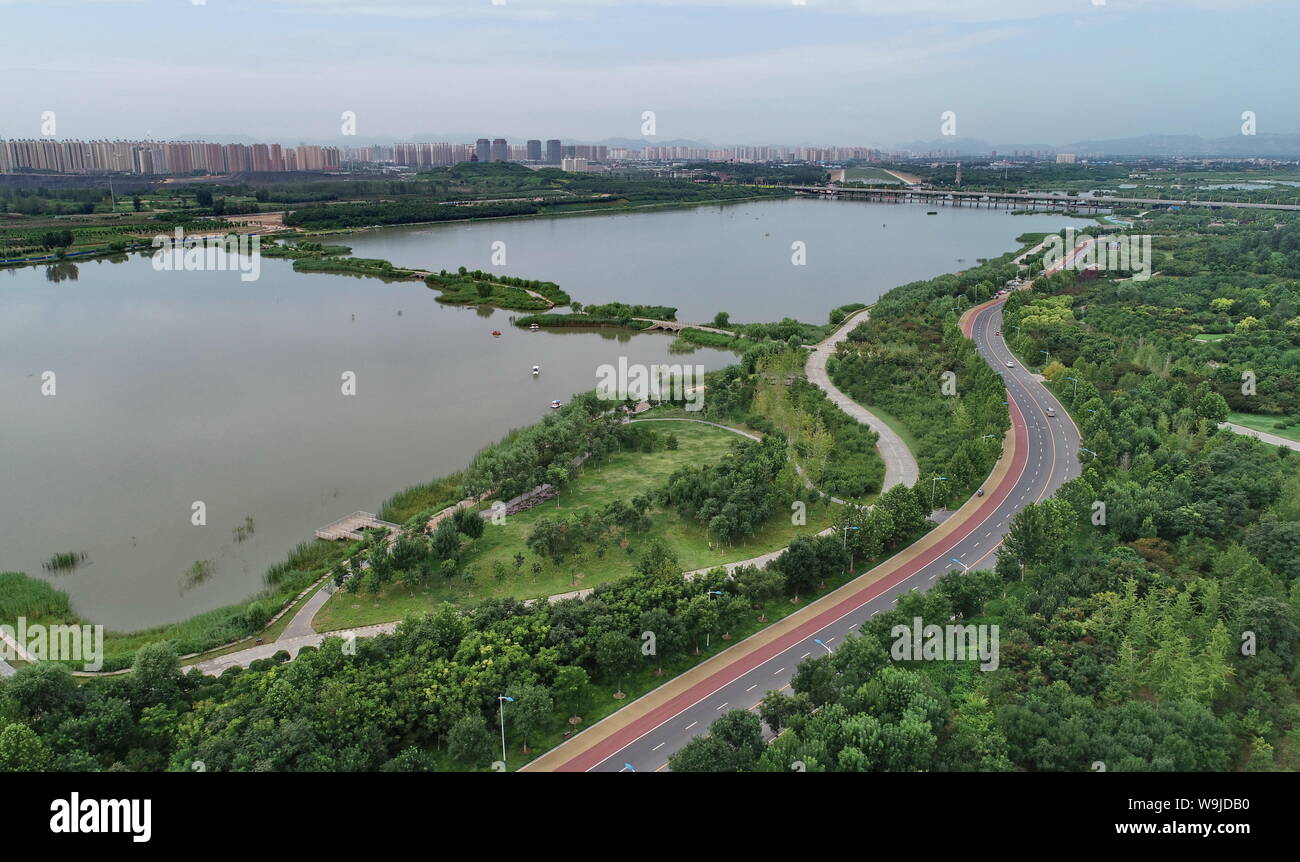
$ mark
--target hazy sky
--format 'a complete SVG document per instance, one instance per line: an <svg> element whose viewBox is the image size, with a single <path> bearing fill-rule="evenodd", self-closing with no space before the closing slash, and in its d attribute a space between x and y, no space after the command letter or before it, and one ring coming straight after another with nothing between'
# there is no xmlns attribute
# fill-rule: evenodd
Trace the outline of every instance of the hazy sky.
<svg viewBox="0 0 1300 862"><path fill-rule="evenodd" d="M1300 4L1293 0L1045 0L805 0L617 0L360 0L0 0L0 137L37 137L43 110L56 112L58 137L243 136L288 143L339 138L341 112L355 111L359 137L397 139L413 136L597 139L640 136L642 111L655 111L659 139L691 138L723 143L892 144L939 137L941 113L955 111L958 135L999 143L1052 144L1153 133L1223 136L1239 134L1243 110L1256 111L1259 132L1299 132Z"/></svg>

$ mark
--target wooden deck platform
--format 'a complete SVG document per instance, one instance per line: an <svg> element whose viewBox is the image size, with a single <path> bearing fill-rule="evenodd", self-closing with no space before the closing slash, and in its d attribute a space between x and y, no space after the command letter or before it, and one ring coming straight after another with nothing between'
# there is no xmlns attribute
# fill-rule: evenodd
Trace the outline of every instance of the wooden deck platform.
<svg viewBox="0 0 1300 862"><path fill-rule="evenodd" d="M327 540L340 540L345 539L360 540L364 538L362 531L368 528L383 527L395 532L400 530L400 525L379 520L375 514L361 511L357 511L325 527L315 530L315 537Z"/></svg>

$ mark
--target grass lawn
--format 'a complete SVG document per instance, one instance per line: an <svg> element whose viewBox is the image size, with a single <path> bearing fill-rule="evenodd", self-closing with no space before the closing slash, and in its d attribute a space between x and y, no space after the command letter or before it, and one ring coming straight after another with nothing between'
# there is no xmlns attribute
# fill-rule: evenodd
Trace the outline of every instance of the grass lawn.
<svg viewBox="0 0 1300 862"><path fill-rule="evenodd" d="M684 571L747 559L785 546L797 535L816 532L830 525L833 510L829 504L809 506L806 526L793 527L787 514L778 512L756 536L728 547L712 547L703 527L660 507L651 508L651 526L622 547L612 544L600 558L591 544L584 545L583 552L559 565L543 560L541 572L535 576L530 568L537 558L524 543L541 517L564 517L583 508L598 509L613 501L651 492L681 466L717 462L740 437L728 431L697 423L663 422L659 430L677 435L679 448L648 453L617 452L601 465L588 467L555 499L507 518L504 526L489 525L466 560L475 575L473 583L457 578L449 581L438 577L422 587L392 586L377 594L339 592L315 615L315 630L327 631L400 619L409 614L425 612L444 601L467 606L492 597L532 598L587 588L631 574L637 551L652 537L662 538L675 552ZM502 582L493 577L493 562L497 559L507 566L508 575ZM514 571L513 556L521 552L527 560L518 575Z"/></svg>
<svg viewBox="0 0 1300 862"><path fill-rule="evenodd" d="M1228 422L1244 426L1250 429L1276 435L1293 441L1300 442L1300 425L1284 429L1276 427L1279 422L1283 421L1283 417L1234 412L1230 412L1227 419Z"/></svg>
<svg viewBox="0 0 1300 862"><path fill-rule="evenodd" d="M1214 342L1227 337L1228 333L1203 333L1195 336L1195 339L1204 342Z"/></svg>

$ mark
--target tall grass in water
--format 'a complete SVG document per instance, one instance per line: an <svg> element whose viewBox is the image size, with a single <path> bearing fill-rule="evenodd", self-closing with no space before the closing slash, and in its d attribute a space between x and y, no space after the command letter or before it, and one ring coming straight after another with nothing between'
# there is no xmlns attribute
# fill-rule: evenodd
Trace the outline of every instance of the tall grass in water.
<svg viewBox="0 0 1300 862"><path fill-rule="evenodd" d="M43 567L47 570L56 571L65 571L74 569L87 559L87 554L84 552L63 552L54 554L51 558L43 563Z"/></svg>
<svg viewBox="0 0 1300 862"><path fill-rule="evenodd" d="M188 590L201 584L209 578L214 573L215 569L214 563L208 560L195 561L187 571L183 589Z"/></svg>
<svg viewBox="0 0 1300 862"><path fill-rule="evenodd" d="M255 532L255 526L254 519L250 516L246 516L244 524L233 528L234 538L237 543L241 543Z"/></svg>

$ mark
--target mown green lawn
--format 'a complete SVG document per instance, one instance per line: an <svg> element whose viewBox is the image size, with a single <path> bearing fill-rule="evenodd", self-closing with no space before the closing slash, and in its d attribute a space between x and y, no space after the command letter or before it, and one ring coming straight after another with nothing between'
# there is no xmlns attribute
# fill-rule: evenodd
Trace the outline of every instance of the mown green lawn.
<svg viewBox="0 0 1300 862"><path fill-rule="evenodd" d="M339 592L322 608L313 621L317 631L328 631L399 619L409 614L424 612L445 601L467 606L492 597L534 598L587 588L631 574L637 552L652 538L661 538L673 549L683 570L703 568L750 558L785 546L797 535L816 532L829 526L833 512L830 504L810 505L805 526L793 526L787 513L777 513L760 532L748 540L726 547L716 546L700 525L687 521L674 512L657 507L651 509L651 527L628 540L625 547L611 544L601 558L591 544L584 545L582 553L557 565L535 556L525 543L536 522L544 517L564 517L585 508L596 510L613 501L650 493L682 466L717 462L740 436L711 426L684 422L657 422L658 430L678 436L677 450L662 449L652 453L618 452L601 465L588 467L555 499L508 518L503 526L489 525L466 559L474 574L474 581L438 578L418 588L394 585L377 594ZM494 578L493 562L500 560L509 572L504 580ZM516 553L522 553L527 560L517 574L513 562ZM542 571L534 576L533 561L542 562Z"/></svg>
<svg viewBox="0 0 1300 862"><path fill-rule="evenodd" d="M1230 412L1227 419L1228 422L1244 426L1250 429L1276 435L1293 441L1300 442L1300 426L1293 426L1289 428L1277 428L1278 423L1283 421L1283 417L1234 412Z"/></svg>

